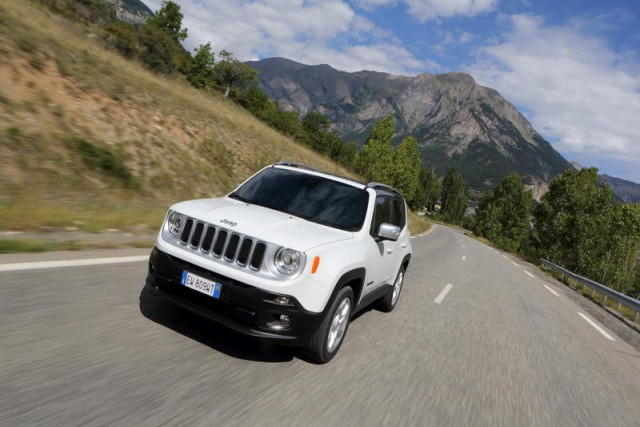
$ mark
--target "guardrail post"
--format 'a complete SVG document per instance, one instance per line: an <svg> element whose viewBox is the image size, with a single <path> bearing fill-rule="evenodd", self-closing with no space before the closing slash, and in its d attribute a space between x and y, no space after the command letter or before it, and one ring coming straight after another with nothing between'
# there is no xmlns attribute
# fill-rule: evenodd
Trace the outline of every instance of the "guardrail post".
<svg viewBox="0 0 640 427"><path fill-rule="evenodd" d="M595 289L593 289L591 295L592 298L594 298L595 293Z"/></svg>
<svg viewBox="0 0 640 427"><path fill-rule="evenodd" d="M606 294L604 297L603 304L606 304L608 298Z"/></svg>
<svg viewBox="0 0 640 427"><path fill-rule="evenodd" d="M621 309L621 303L619 302L617 307L617 311L620 311Z"/></svg>
<svg viewBox="0 0 640 427"><path fill-rule="evenodd" d="M638 319L640 312L636 312L634 320L635 323L636 321L637 323Z"/></svg>

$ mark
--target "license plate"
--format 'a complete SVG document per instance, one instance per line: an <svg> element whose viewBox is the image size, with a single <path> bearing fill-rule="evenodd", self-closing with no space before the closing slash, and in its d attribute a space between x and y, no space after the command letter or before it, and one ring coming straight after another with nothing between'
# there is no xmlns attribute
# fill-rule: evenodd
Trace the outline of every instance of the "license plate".
<svg viewBox="0 0 640 427"><path fill-rule="evenodd" d="M215 282L186 271L183 271L181 278L181 285L210 296L219 300L221 291L222 285L221 283Z"/></svg>

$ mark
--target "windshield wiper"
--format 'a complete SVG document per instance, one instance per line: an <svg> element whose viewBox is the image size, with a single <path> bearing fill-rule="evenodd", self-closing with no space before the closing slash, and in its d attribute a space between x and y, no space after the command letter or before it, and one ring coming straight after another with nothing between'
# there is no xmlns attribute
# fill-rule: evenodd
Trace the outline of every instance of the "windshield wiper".
<svg viewBox="0 0 640 427"><path fill-rule="evenodd" d="M234 192L234 193L229 194L228 198L229 197L242 202L247 203L252 203L251 201L243 197L238 195Z"/></svg>

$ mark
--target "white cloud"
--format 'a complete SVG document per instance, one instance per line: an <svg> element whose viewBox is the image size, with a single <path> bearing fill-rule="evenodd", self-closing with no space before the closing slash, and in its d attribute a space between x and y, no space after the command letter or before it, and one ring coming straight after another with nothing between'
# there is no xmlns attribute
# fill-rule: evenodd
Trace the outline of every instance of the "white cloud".
<svg viewBox="0 0 640 427"><path fill-rule="evenodd" d="M183 26L188 27L189 35L186 44L189 49L210 41L215 52L224 49L231 51L241 60L250 60L278 56L309 64L327 63L346 71L357 71L365 69L402 74L410 74L436 69L438 65L428 60L420 60L402 46L402 42L392 34L379 28L365 17L356 13L345 0L258 0L250 2L239 0L181 0L180 5L184 17ZM379 6L390 1L382 0L362 0L372 6ZM161 7L161 0L149 0L148 4L154 11Z"/></svg>
<svg viewBox="0 0 640 427"><path fill-rule="evenodd" d="M475 38L473 35L467 32L460 33L459 31L454 32L450 31L446 31L442 36L442 40L437 44L433 46L434 50L443 56L446 52L448 47L456 44L460 45L468 43Z"/></svg>
<svg viewBox="0 0 640 427"><path fill-rule="evenodd" d="M408 7L410 14L420 21L426 21L441 18L448 18L459 15L468 16L473 16L492 11L497 7L498 0L404 0Z"/></svg>
<svg viewBox="0 0 640 427"><path fill-rule="evenodd" d="M463 44L468 43L474 39L474 37L471 33L467 32L464 32L459 36L458 41L459 43Z"/></svg>
<svg viewBox="0 0 640 427"><path fill-rule="evenodd" d="M397 0L356 0L355 3L358 6L366 10L372 10L376 8L381 7L392 6L397 4Z"/></svg>
<svg viewBox="0 0 640 427"><path fill-rule="evenodd" d="M614 52L604 40L586 33L586 26L578 25L576 20L564 26L549 26L540 17L529 15L508 16L509 30L503 41L483 47L478 53L478 61L467 69L482 84L498 89L507 99L526 108L535 127L545 138L555 141L554 145L569 158L576 158L591 165L606 164L622 161L640 163L640 127L637 122L640 115L640 61L637 56L624 58Z"/></svg>

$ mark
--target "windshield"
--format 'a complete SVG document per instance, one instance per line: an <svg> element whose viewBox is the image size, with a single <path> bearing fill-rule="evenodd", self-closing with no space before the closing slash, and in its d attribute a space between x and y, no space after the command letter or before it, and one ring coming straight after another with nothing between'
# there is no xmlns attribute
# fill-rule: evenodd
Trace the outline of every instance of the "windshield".
<svg viewBox="0 0 640 427"><path fill-rule="evenodd" d="M262 206L287 213L313 222L348 231L356 231L362 228L367 208L368 194L366 190L322 177L279 168L270 168L264 170L248 181L229 196L241 201Z"/></svg>

